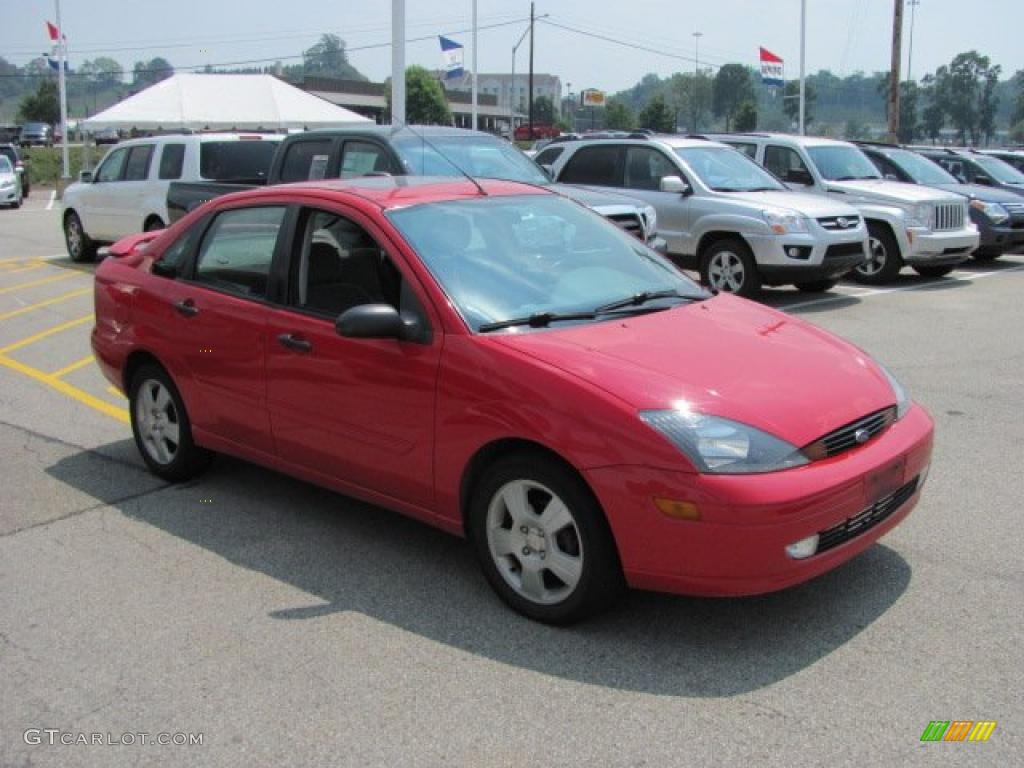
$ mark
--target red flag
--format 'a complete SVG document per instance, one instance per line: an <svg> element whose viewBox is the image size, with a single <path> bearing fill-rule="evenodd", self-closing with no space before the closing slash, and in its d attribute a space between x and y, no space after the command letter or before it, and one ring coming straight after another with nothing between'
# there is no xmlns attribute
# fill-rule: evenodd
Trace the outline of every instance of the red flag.
<svg viewBox="0 0 1024 768"><path fill-rule="evenodd" d="M46 24L49 36L52 42L57 42L59 37L59 32L58 28L51 23L47 21Z"/></svg>
<svg viewBox="0 0 1024 768"><path fill-rule="evenodd" d="M782 63L783 59L764 48L760 46L760 58L761 62Z"/></svg>

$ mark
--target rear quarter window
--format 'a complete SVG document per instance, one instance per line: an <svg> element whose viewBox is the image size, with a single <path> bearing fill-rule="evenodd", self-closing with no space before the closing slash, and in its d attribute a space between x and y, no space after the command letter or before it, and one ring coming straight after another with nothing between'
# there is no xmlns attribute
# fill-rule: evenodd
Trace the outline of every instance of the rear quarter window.
<svg viewBox="0 0 1024 768"><path fill-rule="evenodd" d="M272 159L279 142L264 140L240 140L236 141L214 141L200 143L200 175L203 179L211 181L246 183L260 183L266 180Z"/></svg>

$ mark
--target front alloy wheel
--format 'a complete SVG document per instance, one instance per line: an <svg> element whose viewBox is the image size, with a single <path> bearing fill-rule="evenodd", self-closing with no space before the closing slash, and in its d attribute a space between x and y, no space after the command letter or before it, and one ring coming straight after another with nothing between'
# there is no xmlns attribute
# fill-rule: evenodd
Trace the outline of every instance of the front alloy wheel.
<svg viewBox="0 0 1024 768"><path fill-rule="evenodd" d="M888 227L869 222L869 237L868 258L864 263L858 266L850 273L851 277L859 282L867 284L880 284L889 282L896 278L903 265L898 243Z"/></svg>
<svg viewBox="0 0 1024 768"><path fill-rule="evenodd" d="M96 253L96 247L85 232L79 217L76 212L72 211L65 216L64 230L66 246L70 259L75 262L81 262L93 259Z"/></svg>
<svg viewBox="0 0 1024 768"><path fill-rule="evenodd" d="M706 285L715 291L732 293L741 296L750 297L760 289L760 278L749 250L744 243L733 240L725 240L714 244L707 253L703 261L702 278Z"/></svg>

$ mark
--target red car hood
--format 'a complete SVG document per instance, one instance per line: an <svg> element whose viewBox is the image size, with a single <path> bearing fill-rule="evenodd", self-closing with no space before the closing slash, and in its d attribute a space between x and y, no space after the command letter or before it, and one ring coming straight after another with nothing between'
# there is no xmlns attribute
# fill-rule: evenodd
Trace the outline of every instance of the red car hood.
<svg viewBox="0 0 1024 768"><path fill-rule="evenodd" d="M692 410L727 417L759 428L799 446L804 446L836 428L895 403L893 389L873 361L858 348L803 321L755 303L723 294L708 300L635 317L538 332L497 335L490 340L591 382L638 410L670 408L685 402Z"/></svg>

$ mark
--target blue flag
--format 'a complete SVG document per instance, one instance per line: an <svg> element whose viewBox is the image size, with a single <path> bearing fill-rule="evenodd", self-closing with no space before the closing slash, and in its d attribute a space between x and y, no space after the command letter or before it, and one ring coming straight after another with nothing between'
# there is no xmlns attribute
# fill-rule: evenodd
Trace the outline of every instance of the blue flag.
<svg viewBox="0 0 1024 768"><path fill-rule="evenodd" d="M462 45L450 39L443 36L439 36L442 59L442 69L445 74L445 79L452 79L462 76L464 72L464 49Z"/></svg>

